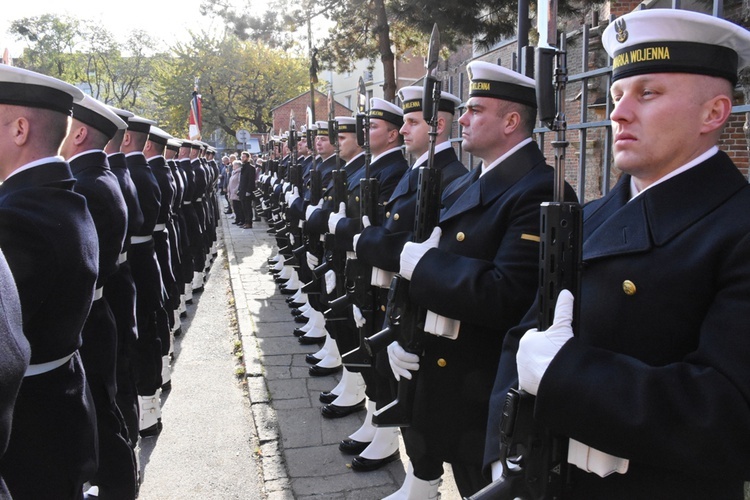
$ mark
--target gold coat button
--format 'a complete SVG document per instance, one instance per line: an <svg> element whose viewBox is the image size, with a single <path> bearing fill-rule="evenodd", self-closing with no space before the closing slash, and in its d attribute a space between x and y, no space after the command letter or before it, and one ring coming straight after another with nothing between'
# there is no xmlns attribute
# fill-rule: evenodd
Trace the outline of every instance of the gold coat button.
<svg viewBox="0 0 750 500"><path fill-rule="evenodd" d="M399 215L397 212L395 215L394 213L393 219L395 220L399 220Z"/></svg>
<svg viewBox="0 0 750 500"><path fill-rule="evenodd" d="M626 295L630 296L635 295L637 289L635 284L631 281L629 280L625 280L622 285L623 290Z"/></svg>
<svg viewBox="0 0 750 500"><path fill-rule="evenodd" d="M381 305L381 311L385 312L386 311L386 307L385 305Z"/></svg>
<svg viewBox="0 0 750 500"><path fill-rule="evenodd" d="M437 361L437 365L442 368L446 366L447 365L447 361L445 359L441 358L440 357Z"/></svg>
<svg viewBox="0 0 750 500"><path fill-rule="evenodd" d="M458 232L456 235L456 237L457 241L461 242L464 241L465 237L465 234L462 232Z"/></svg>
<svg viewBox="0 0 750 500"><path fill-rule="evenodd" d="M358 196L356 196L355 199L356 202L359 202L360 201L360 197Z"/></svg>
<svg viewBox="0 0 750 500"><path fill-rule="evenodd" d="M386 212L385 216L386 218L390 218L390 212Z"/></svg>

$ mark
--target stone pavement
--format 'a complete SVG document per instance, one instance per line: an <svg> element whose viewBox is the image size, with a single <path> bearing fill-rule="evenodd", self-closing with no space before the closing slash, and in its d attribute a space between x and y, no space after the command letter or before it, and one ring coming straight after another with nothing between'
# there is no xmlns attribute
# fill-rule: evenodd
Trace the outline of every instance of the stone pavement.
<svg viewBox="0 0 750 500"><path fill-rule="evenodd" d="M379 499L397 490L403 481L407 459L402 444L401 451L402 461L393 462L379 470L365 473L352 471L349 458L338 450L338 443L360 427L366 414L362 411L339 419L324 419L320 413L319 392L333 389L341 376L309 377L305 355L319 351L319 346L302 346L292 334L295 324L285 301L286 295L281 295L269 272L267 259L276 253L275 239L267 233L268 225L264 222L254 222L254 229L240 229L223 216L223 232L244 355L249 396L258 434L265 487L270 500L294 499L369 500ZM460 499L447 464L440 491L444 500Z"/></svg>

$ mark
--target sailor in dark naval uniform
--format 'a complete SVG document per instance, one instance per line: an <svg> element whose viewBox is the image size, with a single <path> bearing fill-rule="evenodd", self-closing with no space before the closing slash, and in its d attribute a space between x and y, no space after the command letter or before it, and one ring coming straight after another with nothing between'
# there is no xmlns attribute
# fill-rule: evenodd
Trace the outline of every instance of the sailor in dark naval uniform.
<svg viewBox="0 0 750 500"><path fill-rule="evenodd" d="M125 154L127 166L136 187L144 220L136 235L131 237L129 258L136 288L136 311L138 327L137 354L137 382L140 418L139 426L141 436L154 436L161 430L161 407L160 403L162 362L162 345L169 340L169 324L164 307L166 292L163 285L159 263L156 256L153 234L160 212L161 194L158 183L146 160L143 152L153 120L135 116L128 119L128 128L122 143L121 150Z"/></svg>
<svg viewBox="0 0 750 500"><path fill-rule="evenodd" d="M406 152L417 158L412 167L404 173L383 208L384 214L382 225L370 225L353 238L352 246L356 249L357 257L373 267L372 284L382 288L389 287L393 276L399 269L399 256L404 244L412 239L415 222L419 168L426 165L429 153L429 126L423 118L422 103L423 87L406 87L399 91L404 114L403 119L404 123L400 130L404 138ZM441 171L441 191L454 180L467 172L466 168L461 164L449 142L454 114L460 99L450 93L442 92L439 104L438 122L434 162L433 166ZM352 460L352 468L364 471L373 470L400 458L397 442L397 428L381 427L376 430L372 440L375 445ZM379 410L390 402L395 394L385 386L385 381L381 379L376 404ZM383 352L376 356L375 364L380 373L392 380L392 376L387 366L387 354ZM387 293L378 296L382 302L378 305L381 312L385 310ZM385 315L376 315L376 321L382 321ZM375 329L379 330L382 324Z"/></svg>
<svg viewBox="0 0 750 500"><path fill-rule="evenodd" d="M137 475L134 451L129 445L124 418L116 404L117 324L103 289L117 270L126 235L127 207L117 178L108 167L104 147L119 130L124 130L128 125L104 104L88 96L79 103L74 103L71 129L61 148L61 154L69 163L76 182L73 190L86 197L88 209L96 226L99 244L99 272L94 300L82 334L83 341L80 352L96 408L99 445L99 465L96 476L90 481L92 488L86 493L97 494L103 498L135 498L137 491Z"/></svg>
<svg viewBox="0 0 750 500"><path fill-rule="evenodd" d="M750 469L750 337L746 334L750 313L750 185L728 156L716 147L731 112L738 69L750 66L750 31L727 21L690 11L657 9L628 13L607 26L602 35L603 45L614 62L610 93L615 104L611 113L614 163L624 174L609 194L584 206L582 283L575 297L567 291L559 293L552 327L543 331L536 330L534 307L519 327L507 332L490 413L499 413L508 388L515 385L535 396L534 419L557 435L568 438L569 479L564 498L630 500L665 498L741 500ZM500 459L497 418L488 429L488 465ZM572 322L573 301L580 302L580 315Z"/></svg>
<svg viewBox="0 0 750 500"><path fill-rule="evenodd" d="M414 467L413 487L424 481L431 482L441 477L444 461L451 464L455 481L462 496L470 494L488 484L482 473L483 448L489 400L505 332L519 321L534 299L538 285L540 204L553 198L554 170L545 163L544 156L531 137L536 121L535 85L533 79L491 63L476 60L467 66L470 81L469 100L459 122L462 126L463 147L482 160L482 165L453 182L443 193L439 225L424 243L407 243L401 253L399 274L410 281L411 301L426 309L424 350L421 356L407 353L396 343L389 346L389 357L396 376L411 378L410 368L399 363L406 358L418 366L412 425L403 431L405 446ZM575 192L567 185L567 200L575 200Z"/></svg>
<svg viewBox="0 0 750 500"><path fill-rule="evenodd" d="M127 207L127 230L122 251L118 259L118 268L116 273L109 278L103 292L116 319L118 348L116 369L117 393L116 398L118 407L123 415L126 424L129 442L132 449L136 449L139 439L139 422L138 399L136 385L136 342L138 335L135 309L136 291L128 257L131 237L137 235L143 222L143 214L141 210L137 191L126 165L125 156L119 149L126 130L118 130L105 147L108 163L113 174L117 177L121 192ZM125 110L109 107L126 123L133 113Z"/></svg>
<svg viewBox="0 0 750 500"><path fill-rule="evenodd" d="M0 65L0 155L3 159L0 171L0 245L17 284L22 309L23 331L31 347L31 361L17 397L9 445L0 463L0 472L14 499L81 499L83 484L94 476L97 463L96 415L79 353L82 329L94 297L99 251L95 225L87 209L85 198L73 191L74 180L68 164L57 154L69 128L73 101L83 99L79 89L58 80L18 68Z"/></svg>

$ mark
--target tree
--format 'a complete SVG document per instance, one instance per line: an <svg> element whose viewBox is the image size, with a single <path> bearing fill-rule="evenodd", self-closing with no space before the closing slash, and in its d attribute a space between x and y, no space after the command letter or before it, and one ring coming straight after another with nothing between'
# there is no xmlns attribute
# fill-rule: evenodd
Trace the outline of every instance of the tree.
<svg viewBox="0 0 750 500"><path fill-rule="evenodd" d="M268 130L272 123L270 109L306 91L308 74L304 61L279 50L270 48L259 42L243 41L231 34L218 41L205 33L194 35L189 43L179 44L173 48L174 57L163 60L156 69L157 85L153 98L164 105L158 120L174 135L186 135L187 129L188 103L193 90L195 78L199 78L199 92L203 99L203 130L220 129L229 136L234 136L240 128L262 131Z"/></svg>
<svg viewBox="0 0 750 500"><path fill-rule="evenodd" d="M45 14L41 16L28 17L13 21L9 29L10 33L16 35L17 40L26 41L27 45L19 62L19 66L64 80L74 79L80 75L80 70L75 65L76 60L75 53L81 42L81 23L76 19L66 16L60 16L49 14Z"/></svg>

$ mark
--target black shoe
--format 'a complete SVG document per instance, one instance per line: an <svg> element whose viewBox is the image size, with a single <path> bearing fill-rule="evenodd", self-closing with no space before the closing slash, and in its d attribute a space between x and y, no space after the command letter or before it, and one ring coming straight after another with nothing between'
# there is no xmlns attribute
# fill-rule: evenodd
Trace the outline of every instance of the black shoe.
<svg viewBox="0 0 750 500"><path fill-rule="evenodd" d="M150 437L157 436L161 432L163 425L161 421L158 421L157 423L149 427L139 431L140 436L145 438L146 437Z"/></svg>
<svg viewBox="0 0 750 500"><path fill-rule="evenodd" d="M320 393L319 398L320 402L324 404L329 404L333 402L333 401L339 396L329 391L325 391Z"/></svg>
<svg viewBox="0 0 750 500"><path fill-rule="evenodd" d="M278 277L274 279L275 283L282 285L286 284L289 280L291 278L282 278Z"/></svg>
<svg viewBox="0 0 750 500"><path fill-rule="evenodd" d="M224 214L231 214L234 213L230 210L226 210L225 209Z"/></svg>
<svg viewBox="0 0 750 500"><path fill-rule="evenodd" d="M360 442L353 439L348 438L341 441L339 445L339 450L343 453L349 455L358 455L362 453L367 447L371 443L367 442Z"/></svg>
<svg viewBox="0 0 750 500"><path fill-rule="evenodd" d="M182 328L180 327L174 332L173 336L176 338L180 337L182 334Z"/></svg>
<svg viewBox="0 0 750 500"><path fill-rule="evenodd" d="M296 317L301 315L304 314L304 311L303 311L298 308L294 308L293 310L292 308L291 314Z"/></svg>
<svg viewBox="0 0 750 500"><path fill-rule="evenodd" d="M295 289L281 288L280 289L281 294L288 295L294 295L299 290Z"/></svg>
<svg viewBox="0 0 750 500"><path fill-rule="evenodd" d="M294 321L297 323L306 324L309 320L311 318L309 318L303 315L305 314L301 314L299 315L294 317Z"/></svg>
<svg viewBox="0 0 750 500"><path fill-rule="evenodd" d="M293 335L296 337L300 337L304 336L307 332L307 331L302 330L299 328L295 328L293 332Z"/></svg>
<svg viewBox="0 0 750 500"><path fill-rule="evenodd" d="M303 345L308 345L321 344L325 342L326 337L325 335L318 337L309 337L304 334L298 338L299 343Z"/></svg>
<svg viewBox="0 0 750 500"><path fill-rule="evenodd" d="M332 403L326 405L321 408L321 413L323 417L330 419L341 418L365 409L365 399L354 405L348 406L339 406Z"/></svg>
<svg viewBox="0 0 750 500"><path fill-rule="evenodd" d="M316 365L309 367L309 375L315 377L326 376L335 374L343 370L343 365L339 365L338 367L330 368L326 368ZM304 336L299 339L305 338ZM336 418L334 417L328 417L331 418ZM344 414L340 416L345 416ZM364 405L364 401L362 404Z"/></svg>
<svg viewBox="0 0 750 500"><path fill-rule="evenodd" d="M172 385L171 380L161 386L162 391L165 392L170 391L172 387Z"/></svg>
<svg viewBox="0 0 750 500"><path fill-rule="evenodd" d="M397 449L393 454L381 459L368 459L358 455L353 458L351 464L351 468L356 471L365 472L376 470L392 462L400 459L400 453Z"/></svg>
<svg viewBox="0 0 750 500"><path fill-rule="evenodd" d="M316 357L312 354L307 354L305 358L306 363L313 365L316 365L323 360ZM328 403L333 402L331 401L323 401L321 402Z"/></svg>
<svg viewBox="0 0 750 500"><path fill-rule="evenodd" d="M293 308L297 308L302 307L305 303L296 302L294 298L289 296L286 300L286 301L289 307Z"/></svg>

